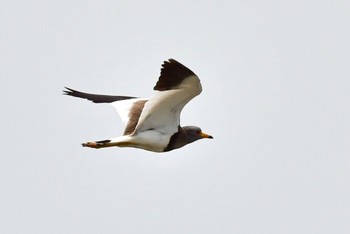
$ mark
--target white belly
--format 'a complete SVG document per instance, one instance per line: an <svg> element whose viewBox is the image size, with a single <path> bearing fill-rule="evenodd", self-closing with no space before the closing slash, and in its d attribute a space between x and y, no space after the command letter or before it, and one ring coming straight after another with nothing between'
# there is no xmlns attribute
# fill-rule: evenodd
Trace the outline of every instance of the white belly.
<svg viewBox="0 0 350 234"><path fill-rule="evenodd" d="M166 134L162 134L156 131L147 131L138 133L136 136L129 136L131 137L129 142L133 145L130 146L156 152L163 152L164 148L166 148L170 140L171 136Z"/></svg>

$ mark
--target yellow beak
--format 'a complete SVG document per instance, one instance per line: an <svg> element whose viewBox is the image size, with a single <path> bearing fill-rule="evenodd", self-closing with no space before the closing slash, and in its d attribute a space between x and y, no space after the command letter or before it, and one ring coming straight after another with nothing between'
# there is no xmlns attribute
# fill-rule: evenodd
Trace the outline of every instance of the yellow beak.
<svg viewBox="0 0 350 234"><path fill-rule="evenodd" d="M212 136L205 133L201 132L201 137L204 138L213 139L213 137Z"/></svg>

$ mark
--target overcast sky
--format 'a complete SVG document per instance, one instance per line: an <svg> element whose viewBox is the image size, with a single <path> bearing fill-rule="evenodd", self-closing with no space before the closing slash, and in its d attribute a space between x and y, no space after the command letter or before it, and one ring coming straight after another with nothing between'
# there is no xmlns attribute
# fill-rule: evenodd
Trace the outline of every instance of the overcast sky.
<svg viewBox="0 0 350 234"><path fill-rule="evenodd" d="M12 234L17 233L83 234L104 233L199 233L285 234L306 233L350 233L350 75L350 2L345 0L327 1L251 1L178 1L136 1L15 0L1 2L0 13L1 144L0 169L0 233ZM213 140L202 140L165 154L154 153L132 148L111 148L98 150L80 147L82 142L119 136L123 131L121 121L112 107L62 95L62 88L66 86L86 92L147 97L152 95L152 89L159 76L160 64L171 57L188 66L201 78L203 93L189 103L182 113L181 125L196 125L215 137Z"/></svg>

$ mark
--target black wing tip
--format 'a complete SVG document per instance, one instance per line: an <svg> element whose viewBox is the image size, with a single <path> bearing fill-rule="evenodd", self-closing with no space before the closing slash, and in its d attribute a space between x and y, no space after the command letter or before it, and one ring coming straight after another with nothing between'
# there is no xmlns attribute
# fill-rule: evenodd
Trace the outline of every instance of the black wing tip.
<svg viewBox="0 0 350 234"><path fill-rule="evenodd" d="M74 92L75 93L79 92L75 90L67 87L65 86L64 88L67 90L62 90L63 93L61 94L66 95L74 96Z"/></svg>
<svg viewBox="0 0 350 234"><path fill-rule="evenodd" d="M164 72L168 72L172 73L176 71L181 72L183 76L184 75L195 75L195 73L187 67L181 63L176 60L172 58L169 59L163 62L161 72L161 76Z"/></svg>
<svg viewBox="0 0 350 234"><path fill-rule="evenodd" d="M82 92L66 87L67 86L63 87L67 90L63 90L63 93L61 94L75 97L85 98L83 99L90 99L85 95L87 94Z"/></svg>
<svg viewBox="0 0 350 234"><path fill-rule="evenodd" d="M67 87L63 87L67 90L62 90L63 93L61 94L66 95L70 95L71 92L72 94L72 89L71 89Z"/></svg>
<svg viewBox="0 0 350 234"><path fill-rule="evenodd" d="M67 90L63 90L63 95L66 95L81 98L86 99L95 103L111 103L111 102L123 100L136 98L138 97L124 96L120 96L104 95L87 93L79 91L67 87L63 87Z"/></svg>
<svg viewBox="0 0 350 234"><path fill-rule="evenodd" d="M165 66L172 64L179 64L183 66L185 65L183 65L179 62L176 60L172 58L168 58L170 59L163 61L162 68L163 66L162 70Z"/></svg>
<svg viewBox="0 0 350 234"><path fill-rule="evenodd" d="M171 89L171 88L176 86L182 82L185 78L196 74L187 67L176 60L172 58L168 59L168 60L163 62L161 70L159 79L153 89L155 90L162 91Z"/></svg>

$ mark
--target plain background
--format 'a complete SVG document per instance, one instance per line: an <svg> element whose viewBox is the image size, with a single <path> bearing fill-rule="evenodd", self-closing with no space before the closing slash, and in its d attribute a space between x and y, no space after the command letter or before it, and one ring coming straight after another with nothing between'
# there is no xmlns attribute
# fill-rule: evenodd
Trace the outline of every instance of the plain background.
<svg viewBox="0 0 350 234"><path fill-rule="evenodd" d="M294 233L350 233L350 171L350 65L350 1L275 1L139 1L15 0L1 2L0 13L1 142L0 171L0 232L8 234L19 233L228 233ZM214 140L203 140L163 155L135 149L113 148L98 150L82 148L79 143L91 140L99 140L120 135L123 129L119 118L112 107L61 95L64 86L95 93L130 95L149 97L159 75L161 62L171 57L191 68L200 78L203 86L202 94L189 103L182 113L182 125L198 125L206 132L214 136Z"/></svg>

